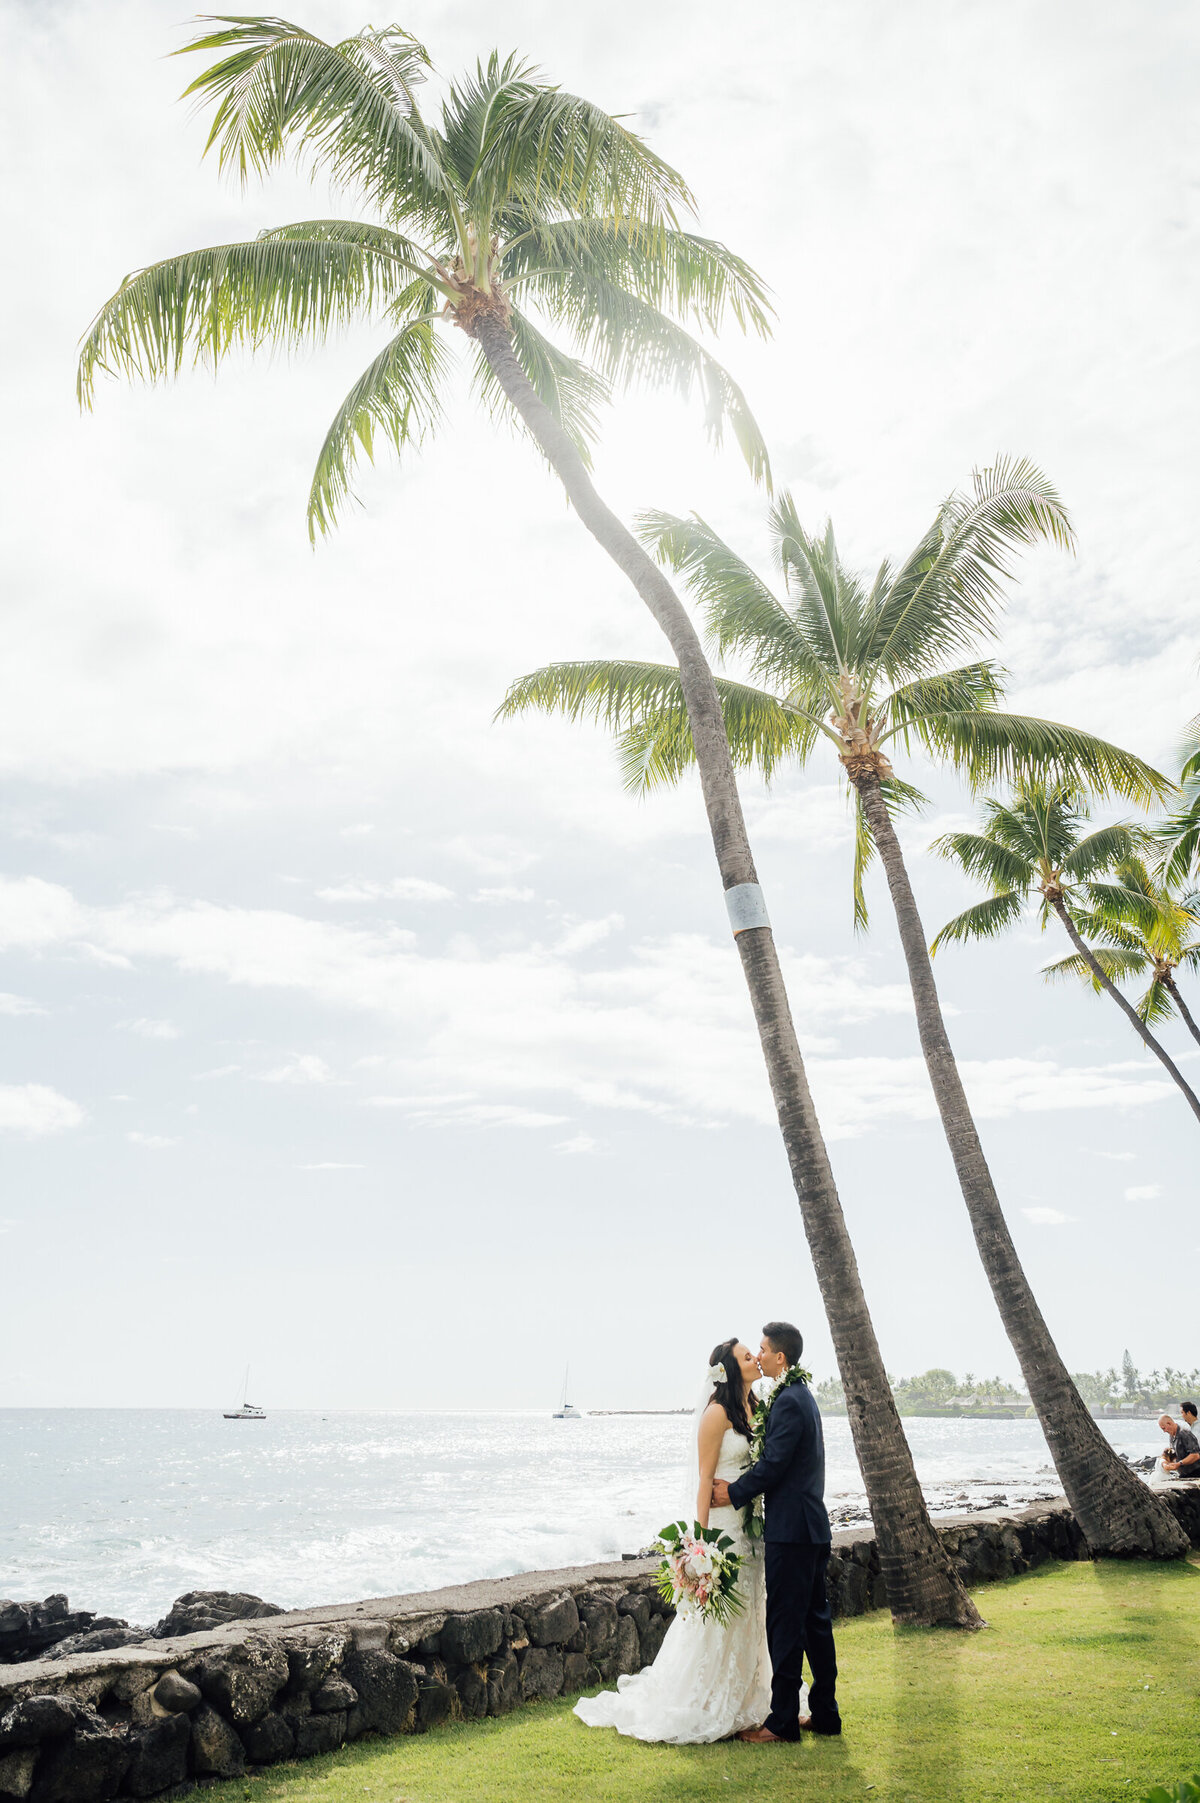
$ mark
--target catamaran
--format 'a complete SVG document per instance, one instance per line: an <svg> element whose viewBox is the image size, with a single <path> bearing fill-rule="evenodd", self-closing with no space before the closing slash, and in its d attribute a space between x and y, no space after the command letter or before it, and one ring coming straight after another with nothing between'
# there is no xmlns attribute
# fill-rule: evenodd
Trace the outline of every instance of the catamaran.
<svg viewBox="0 0 1200 1803"><path fill-rule="evenodd" d="M249 1367L247 1366L243 1386L243 1400L241 1406L232 1411L225 1411L223 1418L229 1420L242 1420L246 1419L261 1420L266 1418L265 1409L248 1401L248 1392Z"/></svg>

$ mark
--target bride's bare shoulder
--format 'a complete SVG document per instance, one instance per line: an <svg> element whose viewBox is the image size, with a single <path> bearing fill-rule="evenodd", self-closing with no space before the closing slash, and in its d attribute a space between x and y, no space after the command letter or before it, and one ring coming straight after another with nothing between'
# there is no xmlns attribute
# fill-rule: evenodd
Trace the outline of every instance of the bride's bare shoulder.
<svg viewBox="0 0 1200 1803"><path fill-rule="evenodd" d="M717 1438L723 1435L730 1424L727 1412L723 1405L712 1399L708 1404L700 1419L700 1439Z"/></svg>

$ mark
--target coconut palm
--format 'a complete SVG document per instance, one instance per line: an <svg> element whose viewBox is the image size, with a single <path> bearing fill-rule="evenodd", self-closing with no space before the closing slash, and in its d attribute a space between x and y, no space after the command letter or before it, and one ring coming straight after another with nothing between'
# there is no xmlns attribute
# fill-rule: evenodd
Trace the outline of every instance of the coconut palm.
<svg viewBox="0 0 1200 1803"><path fill-rule="evenodd" d="M1200 970L1200 895L1193 892L1181 897L1153 876L1142 857L1130 853L1115 864L1110 880L1087 884L1087 909L1079 917L1080 930L1091 940L1096 959L1112 982L1133 978L1148 979L1148 986L1134 1007L1140 1022L1160 1025L1178 1014L1195 1040L1200 1044L1200 1031L1175 980L1179 969ZM1047 968L1048 977L1075 975L1100 988L1089 962L1077 952Z"/></svg>
<svg viewBox="0 0 1200 1803"><path fill-rule="evenodd" d="M453 343L473 354L476 385L486 403L522 425L559 479L580 519L632 584L670 643L696 746L710 828L806 1231L843 1378L893 1612L899 1619L977 1625L979 1617L930 1522L885 1373L804 1069L752 858L714 680L691 620L664 574L595 491L588 469L597 408L613 389L646 380L703 392L712 433L731 427L755 477L769 481L766 451L741 391L687 327L715 330L725 321L765 333L770 313L759 278L729 250L680 224L692 202L683 179L624 125L515 60L493 57L450 88L436 117L418 104L430 61L419 43L395 27L330 44L280 19L234 18L187 47L222 53L188 89L215 108L208 146L245 178L295 156L368 208L370 219L315 219L163 261L129 276L99 314L84 343L78 380L87 405L99 370L152 380L177 373L188 358L216 364L234 347L318 343L351 318L377 319L387 338L336 414L318 457L309 500L310 533L328 532L348 495L355 459L386 437L399 451L435 430L449 401Z"/></svg>
<svg viewBox="0 0 1200 1803"><path fill-rule="evenodd" d="M1164 932L1179 950L1183 924L1125 882L1106 884L1100 879L1115 867L1135 885L1139 875L1152 887L1139 855L1150 838L1145 828L1118 821L1085 833L1089 815L1085 800L1074 783L1028 778L1016 783L1011 800L984 799L981 831L948 833L932 849L958 863L968 875L984 880L992 891L988 899L969 907L944 926L933 942L933 954L942 944L994 938L1018 922L1032 897L1040 897L1039 913L1043 931L1053 916L1061 923L1075 949L1069 958L1047 968L1050 975L1083 974L1116 1003L1148 1049L1159 1059L1200 1119L1200 1101L1149 1026L1157 1011L1133 1007L1115 985L1136 966L1139 972L1156 961L1150 940ZM1112 947L1111 936L1143 937L1145 944ZM1110 945L1088 945L1083 934L1095 937L1106 931L1110 934ZM1134 919L1133 934L1123 922Z"/></svg>
<svg viewBox="0 0 1200 1803"><path fill-rule="evenodd" d="M1154 836L1161 849L1159 873L1163 880L1177 887L1192 879L1200 878L1200 714L1189 723L1182 759L1179 799L1169 814L1156 827Z"/></svg>
<svg viewBox="0 0 1200 1803"><path fill-rule="evenodd" d="M944 1023L923 930L892 815L924 799L889 759L912 748L949 763L977 785L1035 766L1051 766L1077 783L1146 801L1171 786L1138 758L1077 729L1000 710L1003 672L991 659L951 665L994 630L1013 551L1041 539L1071 544L1069 517L1046 477L1028 461L1002 459L974 476L970 492L952 494L909 556L863 580L842 564L831 525L819 539L806 534L790 496L783 495L769 516L773 546L786 588L782 598L702 520L654 513L642 521L642 536L664 561L687 577L721 656L740 655L767 688L731 679L718 684L734 758L769 777L785 758L804 762L821 742L832 745L855 791L857 810L856 907L864 920L861 873L874 849L882 858L904 950L926 1065L982 1261L1065 1488L1093 1550L1120 1554L1181 1555L1187 1542L1169 1512L1117 1458L1073 1386L1021 1266L986 1161ZM601 720L617 732L628 781L640 789L677 778L696 758L677 672L667 666L609 660L549 666L513 683L501 712L512 714L530 708Z"/></svg>

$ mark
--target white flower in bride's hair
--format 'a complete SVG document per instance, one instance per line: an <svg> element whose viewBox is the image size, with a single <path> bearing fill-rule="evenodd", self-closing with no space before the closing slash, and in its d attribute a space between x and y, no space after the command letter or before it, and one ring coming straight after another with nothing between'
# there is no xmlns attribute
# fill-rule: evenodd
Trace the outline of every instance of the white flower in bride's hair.
<svg viewBox="0 0 1200 1803"><path fill-rule="evenodd" d="M716 1364L710 1366L707 1373L708 1381L717 1384L728 1382L728 1376L724 1364Z"/></svg>

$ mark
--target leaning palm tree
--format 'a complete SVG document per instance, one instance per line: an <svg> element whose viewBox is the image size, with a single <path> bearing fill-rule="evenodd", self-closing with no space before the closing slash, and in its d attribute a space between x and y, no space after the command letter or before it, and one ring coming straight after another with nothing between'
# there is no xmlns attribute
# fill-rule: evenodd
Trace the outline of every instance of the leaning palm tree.
<svg viewBox="0 0 1200 1803"><path fill-rule="evenodd" d="M1149 800L1170 784L1133 755L1076 729L1001 711L1003 671L987 659L946 667L994 631L1012 552L1039 539L1070 545L1070 521L1051 484L1030 462L1001 460L974 477L971 492L952 494L909 556L863 581L842 565L831 525L819 539L805 533L790 495L781 496L769 522L786 589L783 599L702 520L654 513L643 518L643 538L667 564L688 576L718 652L743 656L756 683L724 680L717 684L735 759L769 776L785 758L805 761L821 742L833 747L856 794L858 824L855 890L859 920L865 919L861 871L876 848L884 864L913 994L922 1050L980 1256L1069 1499L1095 1552L1178 1557L1187 1541L1167 1509L1119 1459L1075 1390L1021 1266L988 1167L945 1027L924 934L892 814L924 799L889 761L900 750L916 749L953 765L975 785L1034 766L1051 766L1098 789ZM677 779L697 756L678 674L671 666L595 661L550 666L514 682L500 712L511 715L529 708L599 719L617 732L630 785L642 788Z"/></svg>
<svg viewBox="0 0 1200 1803"><path fill-rule="evenodd" d="M1088 884L1088 907L1079 924L1098 948L1109 977L1146 978L1149 984L1135 1007L1140 1021L1161 1024L1178 1015L1199 1045L1200 1030L1176 981L1179 969L1200 970L1200 893L1178 894L1169 883L1158 880L1138 854L1124 856L1113 868L1110 880ZM1048 968L1047 976L1077 975L1096 986L1094 974L1077 953Z"/></svg>
<svg viewBox="0 0 1200 1803"><path fill-rule="evenodd" d="M84 341L78 381L87 405L99 370L152 380L177 373L188 359L216 364L234 347L317 343L353 317L377 319L388 337L336 414L318 458L309 499L310 534L328 532L348 496L355 459L386 437L398 450L432 433L446 408L455 342L473 353L476 384L486 403L521 423L560 481L580 519L632 584L670 643L693 731L710 828L814 1265L827 1310L894 1615L900 1619L976 1625L980 1619L931 1524L890 1390L808 1084L752 857L713 677L690 619L666 577L596 491L588 470L597 409L613 388L649 380L703 392L713 434L730 425L756 478L768 480L766 451L741 391L687 327L768 330L770 313L760 281L741 259L679 223L692 201L683 179L617 119L550 85L525 64L495 56L450 89L436 118L418 104L430 61L420 44L396 27L330 44L278 18L227 18L187 48L224 53L188 89L215 108L209 146L242 175L265 172L294 154L370 209L370 219L315 219L163 261L130 275L100 313Z"/></svg>
<svg viewBox="0 0 1200 1803"><path fill-rule="evenodd" d="M941 945L994 938L1019 921L1032 897L1038 896L1042 930L1056 917L1075 948L1069 958L1047 968L1048 975L1082 974L1115 1002L1147 1048L1157 1057L1200 1119L1200 1100L1149 1026L1157 1010L1133 1007L1116 985L1122 978L1155 962L1149 940L1166 930L1176 946L1183 926L1134 888L1139 875L1152 887L1139 855L1151 837L1145 828L1118 821L1085 833L1089 808L1075 783L1028 777L1017 782L1010 801L985 798L981 830L948 834L936 841L933 849L988 885L992 894L955 916L937 935L930 950L935 954ZM1140 936L1145 944L1112 945L1116 935ZM1113 885L1101 881L1114 867L1128 879ZM1109 946L1089 944L1083 934L1093 938L1108 932ZM1133 917L1134 934L1123 923Z"/></svg>

